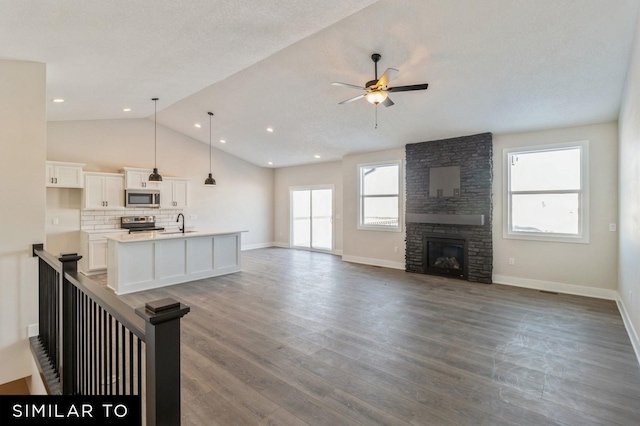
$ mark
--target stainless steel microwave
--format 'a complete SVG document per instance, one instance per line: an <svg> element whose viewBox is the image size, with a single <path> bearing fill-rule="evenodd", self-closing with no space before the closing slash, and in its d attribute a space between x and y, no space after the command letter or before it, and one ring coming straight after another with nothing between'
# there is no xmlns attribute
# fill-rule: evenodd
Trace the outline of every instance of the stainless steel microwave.
<svg viewBox="0 0 640 426"><path fill-rule="evenodd" d="M160 208L160 190L154 189L148 189L129 189L125 191L125 203L126 207L137 207L156 208Z"/></svg>

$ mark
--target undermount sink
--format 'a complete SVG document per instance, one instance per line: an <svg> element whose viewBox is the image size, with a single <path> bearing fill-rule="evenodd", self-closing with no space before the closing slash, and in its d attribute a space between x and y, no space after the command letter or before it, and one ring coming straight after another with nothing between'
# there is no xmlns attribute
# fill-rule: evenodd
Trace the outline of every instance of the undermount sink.
<svg viewBox="0 0 640 426"><path fill-rule="evenodd" d="M198 231L190 230L188 230L183 232L181 231L171 231L167 232L165 231L158 233L161 235L179 234L186 234L196 232Z"/></svg>

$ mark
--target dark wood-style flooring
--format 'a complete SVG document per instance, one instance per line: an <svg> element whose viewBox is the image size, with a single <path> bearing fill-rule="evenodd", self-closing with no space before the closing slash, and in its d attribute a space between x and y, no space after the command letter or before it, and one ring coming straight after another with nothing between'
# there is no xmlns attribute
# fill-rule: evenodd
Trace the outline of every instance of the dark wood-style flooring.
<svg viewBox="0 0 640 426"><path fill-rule="evenodd" d="M599 424L640 425L640 370L615 302L567 295L557 295L499 285L486 285L343 262L339 257L326 254L275 248L243 252L243 272L124 296L132 306L170 296L192 307L182 322L182 412L184 425L437 425L460 424L487 425L592 425Z"/></svg>

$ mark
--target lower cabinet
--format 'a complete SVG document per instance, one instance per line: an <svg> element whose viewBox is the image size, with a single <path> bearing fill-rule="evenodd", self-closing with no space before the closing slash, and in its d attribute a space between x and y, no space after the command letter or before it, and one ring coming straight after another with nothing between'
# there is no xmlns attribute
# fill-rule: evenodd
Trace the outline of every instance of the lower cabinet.
<svg viewBox="0 0 640 426"><path fill-rule="evenodd" d="M102 273L106 272L108 259L107 244L107 236L126 234L128 230L116 231L109 231L104 232L94 231L95 232L81 231L81 255L83 256L79 263L79 270L86 275Z"/></svg>

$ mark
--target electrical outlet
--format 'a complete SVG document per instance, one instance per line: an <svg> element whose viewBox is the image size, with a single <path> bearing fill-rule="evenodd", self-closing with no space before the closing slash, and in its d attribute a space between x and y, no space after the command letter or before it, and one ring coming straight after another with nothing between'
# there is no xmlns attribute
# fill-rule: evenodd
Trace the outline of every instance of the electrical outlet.
<svg viewBox="0 0 640 426"><path fill-rule="evenodd" d="M191 220L195 220L197 219L197 215L195 214L191 214L190 217Z"/></svg>
<svg viewBox="0 0 640 426"><path fill-rule="evenodd" d="M54 225L58 225L59 223L59 218L53 218L52 220L52 224Z"/></svg>
<svg viewBox="0 0 640 426"><path fill-rule="evenodd" d="M508 264L513 266L514 264L515 266L515 259L513 258L509 258L508 260Z"/></svg>
<svg viewBox="0 0 640 426"><path fill-rule="evenodd" d="M394 252L397 253L398 253L398 248L396 245L394 248Z"/></svg>
<svg viewBox="0 0 640 426"><path fill-rule="evenodd" d="M610 223L609 226L609 231L614 232L616 231L617 227L615 223Z"/></svg>

